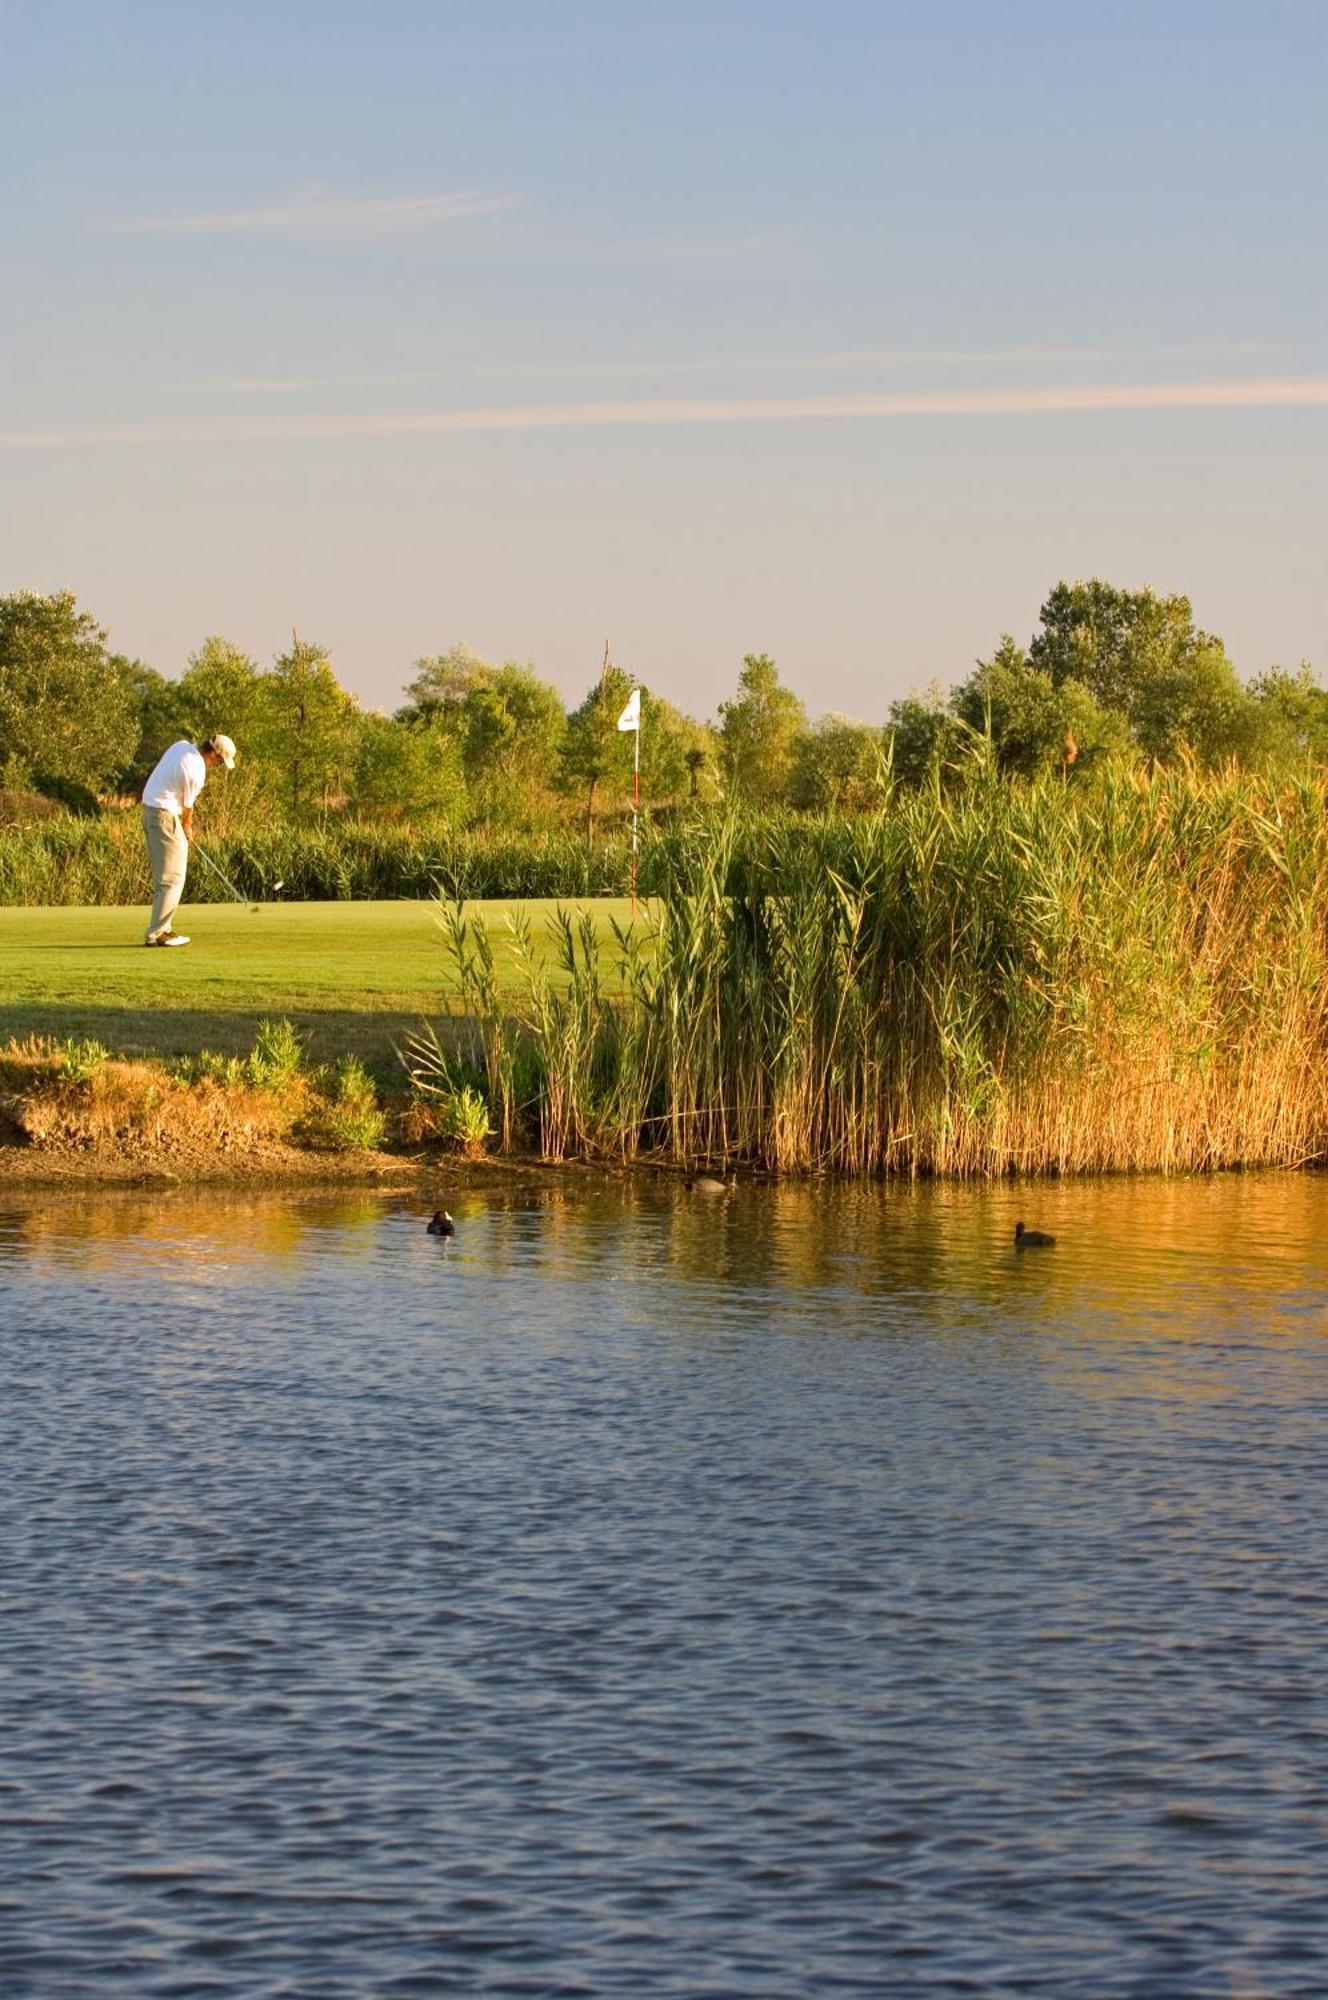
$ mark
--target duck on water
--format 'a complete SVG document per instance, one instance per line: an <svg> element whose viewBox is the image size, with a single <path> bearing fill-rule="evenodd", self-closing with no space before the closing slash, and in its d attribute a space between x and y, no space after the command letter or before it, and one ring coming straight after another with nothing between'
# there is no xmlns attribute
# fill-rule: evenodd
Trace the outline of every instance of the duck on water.
<svg viewBox="0 0 1328 2000"><path fill-rule="evenodd" d="M1016 1222L1014 1232L1014 1246L1019 1249L1053 1246L1056 1240L1054 1235L1040 1230L1027 1228L1022 1220Z"/></svg>
<svg viewBox="0 0 1328 2000"><path fill-rule="evenodd" d="M452 1237L455 1233L455 1224L451 1214L444 1210L437 1210L427 1225L427 1233L441 1237Z"/></svg>

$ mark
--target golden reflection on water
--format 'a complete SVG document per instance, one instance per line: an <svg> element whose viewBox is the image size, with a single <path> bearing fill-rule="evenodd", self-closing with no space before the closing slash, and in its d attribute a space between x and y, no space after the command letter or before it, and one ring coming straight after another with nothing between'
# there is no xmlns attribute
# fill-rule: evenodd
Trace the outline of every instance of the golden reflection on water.
<svg viewBox="0 0 1328 2000"><path fill-rule="evenodd" d="M551 1281L582 1282L595 1275L630 1284L704 1285L720 1297L819 1295L843 1308L892 1302L944 1330L991 1315L1048 1329L1061 1318L1108 1341L1124 1334L1167 1342L1328 1331L1328 1179L1311 1173L970 1184L740 1183L722 1198L689 1193L675 1177L564 1174L410 1197L393 1190L236 1193L143 1190L0 1196L0 1260L51 1259L89 1275L121 1265L131 1242L145 1270L189 1271L203 1284L224 1287L234 1273L253 1283L256 1261L279 1270L321 1250L352 1260L382 1255L384 1218L423 1225L437 1199L445 1199L459 1222L455 1244L430 1246L463 1262L481 1255L494 1276L536 1272ZM1012 1231L1020 1218L1057 1235L1051 1250L1015 1251ZM1231 1387L1218 1367L1204 1386L1214 1398ZM862 1333L873 1332L875 1314L861 1314Z"/></svg>
<svg viewBox="0 0 1328 2000"><path fill-rule="evenodd" d="M377 1191L347 1195L233 1194L211 1190L158 1192L154 1189L62 1193L0 1194L0 1262L17 1257L58 1257L66 1267L73 1261L90 1273L122 1262L124 1244L134 1242L147 1265L159 1260L176 1268L186 1256L201 1274L221 1283L233 1268L251 1269L255 1257L279 1260L304 1253L311 1228L342 1232L347 1250L353 1254L358 1233L373 1227L381 1217L385 1201Z"/></svg>

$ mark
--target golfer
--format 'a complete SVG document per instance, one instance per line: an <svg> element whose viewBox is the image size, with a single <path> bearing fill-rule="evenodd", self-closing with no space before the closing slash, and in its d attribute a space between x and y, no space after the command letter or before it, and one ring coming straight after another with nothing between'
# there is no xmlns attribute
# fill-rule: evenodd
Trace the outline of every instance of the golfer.
<svg viewBox="0 0 1328 2000"><path fill-rule="evenodd" d="M147 947L169 947L187 945L189 938L172 930L170 921L183 895L192 830L193 806L206 781L208 768L219 763L229 770L235 767L236 745L227 735L216 733L198 745L184 739L173 744L160 759L147 781L142 804L144 828L154 885L154 899L145 940Z"/></svg>

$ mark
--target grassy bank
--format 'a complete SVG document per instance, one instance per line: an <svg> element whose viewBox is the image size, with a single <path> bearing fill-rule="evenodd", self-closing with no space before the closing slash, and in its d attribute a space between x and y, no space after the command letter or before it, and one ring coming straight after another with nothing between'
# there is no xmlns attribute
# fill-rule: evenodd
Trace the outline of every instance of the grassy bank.
<svg viewBox="0 0 1328 2000"><path fill-rule="evenodd" d="M147 909L0 909L0 1044L12 1037L95 1038L121 1054L174 1057L208 1047L236 1055L249 1050L262 1018L289 1017L318 1061L353 1052L380 1071L394 1067L393 1044L441 1006L452 972L431 901L374 903L264 904L254 916L235 903L184 908L178 922L194 941L182 951L154 952L141 948ZM627 903L609 900L589 905L597 932L608 937L614 917L626 920ZM506 905L482 906L499 941L500 966L506 965ZM533 928L542 941L554 903L528 905ZM515 988L515 970L502 975Z"/></svg>
<svg viewBox="0 0 1328 2000"><path fill-rule="evenodd" d="M92 1161L171 1162L188 1171L229 1159L251 1173L256 1161L278 1165L294 1154L375 1153L389 1135L389 1121L373 1079L355 1056L343 1056L328 1064L311 1063L300 1037L286 1021L261 1023L251 1048L242 1056L209 1051L171 1063L126 1060L93 1039L42 1040L35 1037L0 1048L0 1137L43 1155L76 1155Z"/></svg>

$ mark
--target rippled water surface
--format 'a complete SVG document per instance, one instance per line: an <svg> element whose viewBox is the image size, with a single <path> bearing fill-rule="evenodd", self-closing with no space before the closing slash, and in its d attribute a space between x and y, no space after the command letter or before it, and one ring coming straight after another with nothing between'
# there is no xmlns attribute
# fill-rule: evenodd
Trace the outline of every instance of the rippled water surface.
<svg viewBox="0 0 1328 2000"><path fill-rule="evenodd" d="M455 1194L456 1241L425 1236L429 1205L397 1198L0 1197L0 1991L6 1996L223 1996L959 1994L1321 1996L1328 1992L1325 1414L1328 1410L1328 1183L1308 1176L962 1190L743 1188L724 1198L566 1179ZM1015 1255L1009 1240L1017 1213L1058 1232L1055 1249Z"/></svg>

